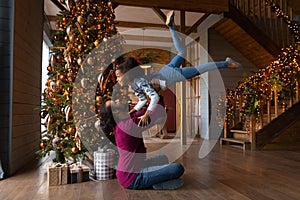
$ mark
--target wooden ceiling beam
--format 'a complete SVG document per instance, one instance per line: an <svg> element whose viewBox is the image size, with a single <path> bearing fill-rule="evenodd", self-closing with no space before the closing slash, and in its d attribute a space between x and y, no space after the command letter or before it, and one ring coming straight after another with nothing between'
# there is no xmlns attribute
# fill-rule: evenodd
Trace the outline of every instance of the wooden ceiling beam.
<svg viewBox="0 0 300 200"><path fill-rule="evenodd" d="M112 1L112 7L114 11L119 5L119 3L113 3Z"/></svg>
<svg viewBox="0 0 300 200"><path fill-rule="evenodd" d="M116 21L116 25L117 27L132 28L166 28L168 27L164 24L145 23L135 22L118 21ZM190 29L191 28L190 26L186 26L186 30ZM176 29L179 30L180 30L180 26L176 26Z"/></svg>
<svg viewBox="0 0 300 200"><path fill-rule="evenodd" d="M115 21L117 27L132 28L166 28L166 25L164 24L145 23L135 22L119 21ZM47 17L49 22L53 22L56 21L57 16L52 16L48 15ZM186 29L186 31L192 32L196 32L196 29L189 26L187 26ZM177 30L179 30L180 26L176 26Z"/></svg>
<svg viewBox="0 0 300 200"><path fill-rule="evenodd" d="M161 11L162 10L156 7L151 8L153 9L153 10L164 23L166 20L166 15Z"/></svg>
<svg viewBox="0 0 300 200"><path fill-rule="evenodd" d="M213 13L217 13L228 12L229 1L227 0L209 0L211 1L203 0L187 0L183 1L165 0L149 0L145 1L137 0L112 0L112 2L117 3L121 5L135 6L140 7L151 7L149 8L155 7L165 9L181 10L194 12Z"/></svg>
<svg viewBox="0 0 300 200"><path fill-rule="evenodd" d="M192 34L190 33L195 32L197 31L197 27L207 18L209 17L207 16L211 15L207 13L205 14L196 22L192 25L193 26L189 28L185 33L187 35Z"/></svg>
<svg viewBox="0 0 300 200"><path fill-rule="evenodd" d="M126 40L134 40L148 42L161 42L172 43L172 38L166 37L150 36L140 36L134 35L122 34L123 38Z"/></svg>
<svg viewBox="0 0 300 200"><path fill-rule="evenodd" d="M55 4L60 10L66 10L66 8L57 0L51 0L51 2Z"/></svg>

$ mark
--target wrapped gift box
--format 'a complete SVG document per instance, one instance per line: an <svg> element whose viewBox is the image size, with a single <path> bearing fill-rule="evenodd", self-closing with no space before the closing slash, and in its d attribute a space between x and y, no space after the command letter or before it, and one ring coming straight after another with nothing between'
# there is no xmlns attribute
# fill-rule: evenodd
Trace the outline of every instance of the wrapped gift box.
<svg viewBox="0 0 300 200"><path fill-rule="evenodd" d="M49 165L47 171L48 181L49 186L61 185L69 183L68 182L68 166L65 164L56 163Z"/></svg>
<svg viewBox="0 0 300 200"><path fill-rule="evenodd" d="M89 181L89 172L90 170L88 166L81 164L73 164L69 166L69 178L68 183L77 183Z"/></svg>
<svg viewBox="0 0 300 200"><path fill-rule="evenodd" d="M111 149L103 150L105 149L98 149L98 151L95 151L94 154L94 162L95 178L98 180L103 180L112 179L114 176L115 172L114 168L115 158L115 151Z"/></svg>

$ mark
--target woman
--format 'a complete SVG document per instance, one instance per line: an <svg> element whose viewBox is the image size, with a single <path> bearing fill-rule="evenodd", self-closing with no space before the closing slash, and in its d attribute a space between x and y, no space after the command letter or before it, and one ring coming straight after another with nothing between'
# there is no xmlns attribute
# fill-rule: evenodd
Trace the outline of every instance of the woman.
<svg viewBox="0 0 300 200"><path fill-rule="evenodd" d="M141 116L147 111L144 107L138 112L128 114L129 106L128 104L121 101L111 101L111 100L100 106L100 117L103 130L109 130L113 128L119 155L116 175L119 182L124 188L131 189L147 189L151 188L159 190L171 190L179 188L183 185L183 180L179 178L184 174L184 167L178 163L169 163L168 159L165 155L161 155L150 158L146 158L146 150L142 136L142 132L157 122L155 121L160 121L161 117L165 117L165 109L161 106L156 106L151 115L151 122L147 128L139 126Z"/></svg>

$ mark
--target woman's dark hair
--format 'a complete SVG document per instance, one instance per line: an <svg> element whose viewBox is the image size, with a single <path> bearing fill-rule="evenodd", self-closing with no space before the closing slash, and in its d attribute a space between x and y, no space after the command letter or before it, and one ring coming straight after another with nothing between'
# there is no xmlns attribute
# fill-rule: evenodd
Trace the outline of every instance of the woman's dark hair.
<svg viewBox="0 0 300 200"><path fill-rule="evenodd" d="M100 122L100 124L101 128L105 134L109 134L114 131L114 129L116 125L116 121L115 120L112 112L111 105L106 105L108 104L104 103L100 106L100 111L99 116L101 124Z"/></svg>

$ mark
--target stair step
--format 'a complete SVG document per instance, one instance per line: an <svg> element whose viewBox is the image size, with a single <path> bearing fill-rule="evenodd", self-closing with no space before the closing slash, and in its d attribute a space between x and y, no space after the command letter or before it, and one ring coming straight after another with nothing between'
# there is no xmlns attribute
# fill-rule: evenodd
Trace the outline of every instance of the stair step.
<svg viewBox="0 0 300 200"><path fill-rule="evenodd" d="M231 129L230 132L235 133L248 134L248 131L243 130L239 130Z"/></svg>
<svg viewBox="0 0 300 200"><path fill-rule="evenodd" d="M231 143L240 144L241 144L243 148L243 150L247 150L245 149L250 146L250 141L248 139L244 139L228 138L222 138L221 137L220 142L222 145L224 141L225 143L229 144L233 144Z"/></svg>

